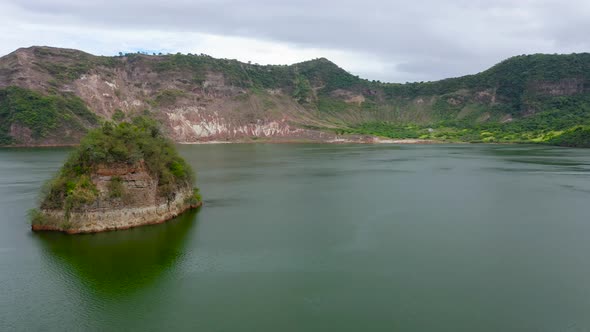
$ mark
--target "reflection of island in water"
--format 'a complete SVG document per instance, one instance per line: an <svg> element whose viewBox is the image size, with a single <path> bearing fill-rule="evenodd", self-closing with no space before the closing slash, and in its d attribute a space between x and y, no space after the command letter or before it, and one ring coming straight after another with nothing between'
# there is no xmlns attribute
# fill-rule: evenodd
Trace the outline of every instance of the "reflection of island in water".
<svg viewBox="0 0 590 332"><path fill-rule="evenodd" d="M136 228L127 230L85 235L67 235L59 233L42 233L36 234L43 246L49 261L57 266L56 270L70 277L77 277L80 284L97 293L103 293L111 296L120 295L125 295L151 284L177 264L182 255L189 231L197 221L196 215L198 211L190 211L164 224Z"/></svg>

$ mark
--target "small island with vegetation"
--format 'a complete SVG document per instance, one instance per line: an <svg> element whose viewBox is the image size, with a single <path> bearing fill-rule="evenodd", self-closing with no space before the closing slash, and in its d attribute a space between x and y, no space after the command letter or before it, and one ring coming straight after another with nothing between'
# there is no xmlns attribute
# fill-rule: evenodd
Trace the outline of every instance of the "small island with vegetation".
<svg viewBox="0 0 590 332"><path fill-rule="evenodd" d="M165 222L189 209L201 206L202 202L198 190L194 187L194 175L192 169L177 152L172 142L164 137L155 121L144 117L138 117L130 123L124 122L117 124L108 121L100 127L89 132L80 145L69 157L59 172L43 188L40 207L31 211L32 230L36 231L49 230L70 233L89 233L125 229L138 226Z"/></svg>

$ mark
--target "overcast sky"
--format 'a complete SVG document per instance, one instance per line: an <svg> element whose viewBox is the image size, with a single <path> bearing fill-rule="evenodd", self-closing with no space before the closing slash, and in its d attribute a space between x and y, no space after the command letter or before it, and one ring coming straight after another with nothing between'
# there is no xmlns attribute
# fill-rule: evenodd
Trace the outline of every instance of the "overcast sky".
<svg viewBox="0 0 590 332"><path fill-rule="evenodd" d="M411 1L383 0L246 0L105 0L97 1L75 0L1 0L0 5L0 55L7 54L22 46L41 45L74 48L101 55L113 55L121 51L147 50L161 52L205 53L216 57L231 58L263 64L287 64L324 56L347 70L364 78L395 82L433 80L479 72L509 56L527 53L562 53L590 51L590 0L520 0L415 0Z"/></svg>

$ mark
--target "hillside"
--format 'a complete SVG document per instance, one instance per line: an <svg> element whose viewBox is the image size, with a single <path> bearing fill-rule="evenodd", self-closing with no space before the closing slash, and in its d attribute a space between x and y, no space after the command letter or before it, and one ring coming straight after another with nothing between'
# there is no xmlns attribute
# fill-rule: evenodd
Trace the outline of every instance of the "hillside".
<svg viewBox="0 0 590 332"><path fill-rule="evenodd" d="M581 125L590 125L590 54L552 55L537 54L517 56L506 60L481 73L438 81L400 84L365 80L350 74L327 59L322 58L287 66L247 64L234 60L216 59L206 55L156 55L130 54L112 57L95 56L81 51L46 47L33 47L18 50L0 59L0 145L48 145L77 143L87 129L98 126L102 119L120 120L142 114L151 115L163 124L167 135L177 142L190 142L220 140L239 141L260 139L329 141L340 135L376 135L397 138L421 138L466 141L507 142L557 142L556 137Z"/></svg>

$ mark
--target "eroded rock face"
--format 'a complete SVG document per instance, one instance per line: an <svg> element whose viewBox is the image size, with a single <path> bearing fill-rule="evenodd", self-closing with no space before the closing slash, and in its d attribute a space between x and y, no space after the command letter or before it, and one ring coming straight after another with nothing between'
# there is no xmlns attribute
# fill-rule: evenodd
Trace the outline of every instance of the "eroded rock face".
<svg viewBox="0 0 590 332"><path fill-rule="evenodd" d="M293 127L288 123L287 119L273 120L258 119L248 122L229 121L216 112L212 114L204 114L195 108L188 108L183 110L178 110L166 113L169 127L175 140L179 142L193 142L201 140L234 140L243 137L284 137L297 136L305 131L302 129Z"/></svg>
<svg viewBox="0 0 590 332"><path fill-rule="evenodd" d="M584 92L585 88L585 80L577 78L568 78L566 79L562 79L556 82L535 82L533 85L533 90L537 93L542 95L557 96L567 96L576 94Z"/></svg>
<svg viewBox="0 0 590 332"><path fill-rule="evenodd" d="M158 205L165 203L164 198L158 196L158 182L148 173L144 163L140 162L135 165L122 164L108 165L99 165L92 177L92 181L96 186L99 192L99 198L96 204L96 208L107 209L127 207L142 207ZM121 191L113 194L113 189Z"/></svg>
<svg viewBox="0 0 590 332"><path fill-rule="evenodd" d="M187 199L191 199L192 191L187 189L177 193L174 199L166 203L151 205L123 207L116 209L112 209L99 207L81 211L70 212L69 221L63 222L67 219L65 211L61 210L42 210L46 217L55 222L42 225L34 225L32 230L39 231L43 230L62 231L70 234L87 233L91 233L116 230L121 230L139 226L162 223L175 217L189 209L198 207L201 204L193 205L187 203Z"/></svg>
<svg viewBox="0 0 590 332"><path fill-rule="evenodd" d="M92 203L67 211L63 209L41 209L45 222L33 225L33 230L48 230L61 231L73 234L98 232L125 229L143 225L162 223L189 209L198 207L202 203L193 201L193 189L188 185L178 188L172 196L162 196L158 191L158 180L147 172L146 164L142 161L133 165L125 164L101 165L92 173L91 180L98 192L96 200Z"/></svg>

